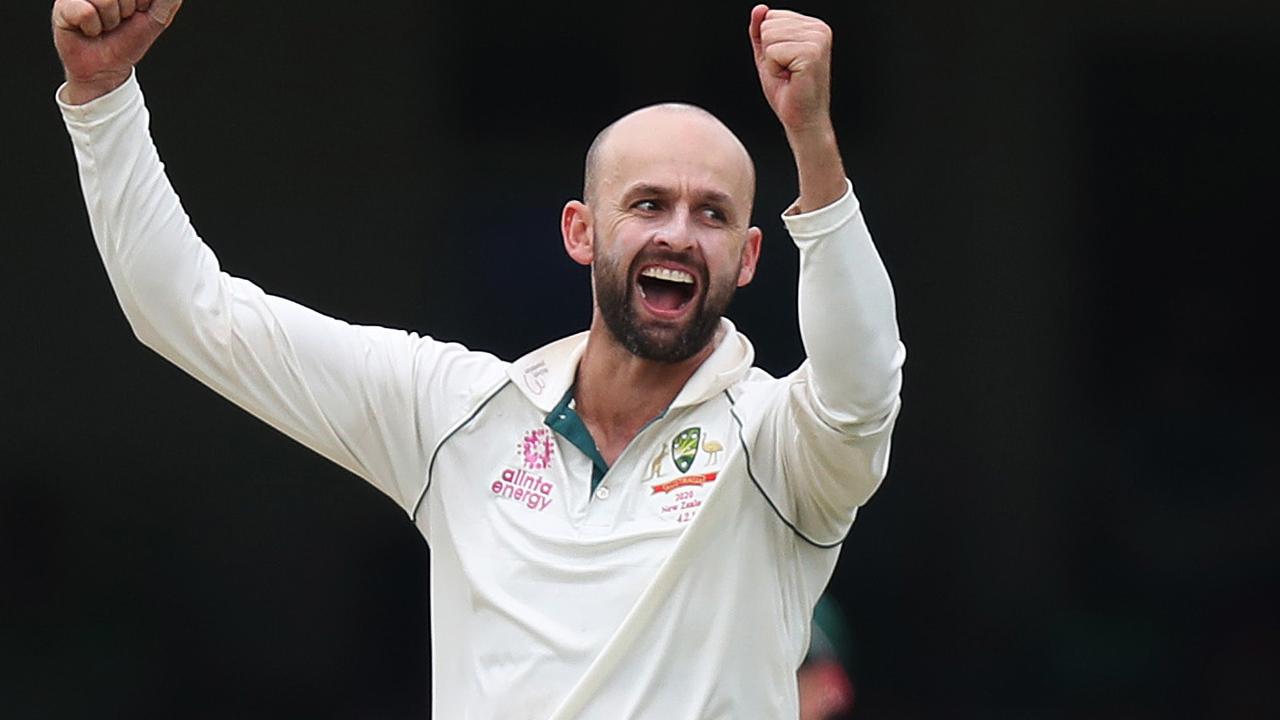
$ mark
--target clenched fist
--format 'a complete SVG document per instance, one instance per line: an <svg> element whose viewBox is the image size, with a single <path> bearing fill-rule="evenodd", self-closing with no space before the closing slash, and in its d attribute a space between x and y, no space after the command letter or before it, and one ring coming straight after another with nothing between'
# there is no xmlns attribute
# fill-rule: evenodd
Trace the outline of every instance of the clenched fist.
<svg viewBox="0 0 1280 720"><path fill-rule="evenodd" d="M822 20L786 10L771 9L764 5L757 5L752 9L749 32L754 50L757 69L765 95L770 105L788 132L802 132L829 122L832 31Z"/></svg>
<svg viewBox="0 0 1280 720"><path fill-rule="evenodd" d="M752 9L749 30L757 70L766 99L783 126L796 161L800 184L800 195L795 209L805 212L824 207L842 197L846 191L846 180L830 115L832 30L823 21L794 12L757 5Z"/></svg>
<svg viewBox="0 0 1280 720"><path fill-rule="evenodd" d="M172 21L183 0L56 0L53 5L52 18L54 43L66 71L67 86L62 99L73 104L81 104L109 92L127 80L132 68L145 54L155 40Z"/></svg>

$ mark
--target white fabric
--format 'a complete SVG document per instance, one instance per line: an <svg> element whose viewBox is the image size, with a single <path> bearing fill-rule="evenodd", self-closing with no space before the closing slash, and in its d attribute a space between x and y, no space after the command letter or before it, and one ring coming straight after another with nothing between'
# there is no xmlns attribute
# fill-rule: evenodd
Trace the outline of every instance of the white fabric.
<svg viewBox="0 0 1280 720"><path fill-rule="evenodd" d="M572 381L586 334L553 343L513 363L399 330L355 326L321 315L226 274L191 226L153 148L142 94L134 78L111 94L83 106L60 104L74 145L95 238L119 301L139 339L207 385L290 436L372 483L404 507L432 547L433 710L436 718L609 718L777 718L797 716L795 671L807 648L812 609L836 562L839 541L885 474L904 357L896 326L891 288L852 193L816 212L783 216L801 252L800 323L809 361L781 380L752 367L753 346L725 319L715 352L688 382L666 414L639 433L591 495L591 460L543 424ZM673 449L680 434L693 443L692 457Z"/></svg>

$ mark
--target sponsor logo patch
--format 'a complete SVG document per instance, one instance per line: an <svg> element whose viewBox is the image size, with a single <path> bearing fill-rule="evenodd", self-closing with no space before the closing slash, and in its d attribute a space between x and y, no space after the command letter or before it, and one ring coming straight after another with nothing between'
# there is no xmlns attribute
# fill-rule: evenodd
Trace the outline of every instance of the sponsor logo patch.
<svg viewBox="0 0 1280 720"><path fill-rule="evenodd" d="M524 468L528 470L544 470L549 467L554 456L555 450L555 443L550 429L544 427L531 430L525 433L517 448L518 453L521 457Z"/></svg>
<svg viewBox="0 0 1280 720"><path fill-rule="evenodd" d="M499 479L495 479L491 485L491 490L495 498L515 501L530 510L542 512L551 504L554 486L542 477L517 468L506 468L502 473Z"/></svg>
<svg viewBox="0 0 1280 720"><path fill-rule="evenodd" d="M522 467L508 466L491 482L490 489L494 499L513 501L530 510L542 512L550 506L555 486L543 473L551 467L555 454L555 441L550 429L543 427L525 431L513 450Z"/></svg>

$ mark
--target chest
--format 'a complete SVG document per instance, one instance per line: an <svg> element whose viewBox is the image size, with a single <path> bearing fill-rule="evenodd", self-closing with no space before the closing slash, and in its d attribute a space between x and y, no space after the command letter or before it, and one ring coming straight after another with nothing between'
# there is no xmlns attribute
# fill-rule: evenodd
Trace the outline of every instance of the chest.
<svg viewBox="0 0 1280 720"><path fill-rule="evenodd" d="M484 546L505 542L537 543L553 547L561 544L565 553L626 538L643 537L653 541L678 538L725 481L724 472L739 451L738 429L727 398L717 397L696 406L671 410L640 430L628 443L608 449L613 461L602 477L588 452L547 424L548 416L528 403L518 392L502 392L469 423L457 431L436 449L428 500L444 515L453 535L476 535L469 544ZM428 541L437 528L427 527Z"/></svg>

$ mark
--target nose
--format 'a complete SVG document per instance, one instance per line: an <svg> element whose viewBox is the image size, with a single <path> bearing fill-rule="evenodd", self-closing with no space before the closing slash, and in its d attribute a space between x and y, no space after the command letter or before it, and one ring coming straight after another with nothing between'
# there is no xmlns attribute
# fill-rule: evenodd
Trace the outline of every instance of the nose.
<svg viewBox="0 0 1280 720"><path fill-rule="evenodd" d="M692 215L688 209L683 207L678 207L668 215L666 222L656 229L653 238L654 243L677 252L687 252L695 246L695 235Z"/></svg>

